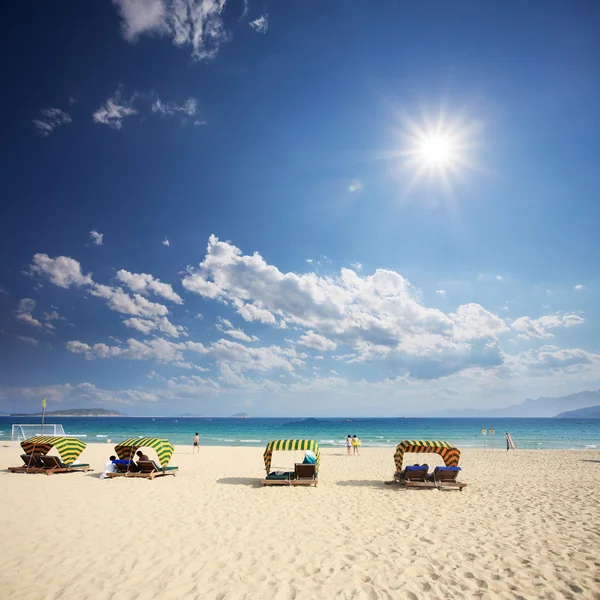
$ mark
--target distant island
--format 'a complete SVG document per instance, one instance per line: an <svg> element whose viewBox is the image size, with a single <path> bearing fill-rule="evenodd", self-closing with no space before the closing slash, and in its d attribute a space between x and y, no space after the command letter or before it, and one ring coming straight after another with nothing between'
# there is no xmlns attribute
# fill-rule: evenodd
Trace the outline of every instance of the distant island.
<svg viewBox="0 0 600 600"><path fill-rule="evenodd" d="M53 411L47 411L44 415L54 417L122 417L127 416L122 413L99 408L100 409L68 409ZM40 412L36 413L14 413L9 416L13 417L41 417L43 413Z"/></svg>
<svg viewBox="0 0 600 600"><path fill-rule="evenodd" d="M593 406L570 411L563 412L559 414L557 414L555 418L560 418L567 419L572 418L576 419L583 418L600 419L600 405L598 406Z"/></svg>
<svg viewBox="0 0 600 600"><path fill-rule="evenodd" d="M231 418L252 418L247 413L241 412L242 413L238 413L231 415Z"/></svg>

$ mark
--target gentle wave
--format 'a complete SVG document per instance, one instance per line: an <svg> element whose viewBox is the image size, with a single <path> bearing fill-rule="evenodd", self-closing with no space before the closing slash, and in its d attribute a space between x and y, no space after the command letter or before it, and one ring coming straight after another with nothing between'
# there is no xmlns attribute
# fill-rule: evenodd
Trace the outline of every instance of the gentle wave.
<svg viewBox="0 0 600 600"><path fill-rule="evenodd" d="M97 434L96 437L99 438L107 438L108 436L109 435Z"/></svg>
<svg viewBox="0 0 600 600"><path fill-rule="evenodd" d="M260 439L241 439L240 442L245 443L259 443L263 441Z"/></svg>

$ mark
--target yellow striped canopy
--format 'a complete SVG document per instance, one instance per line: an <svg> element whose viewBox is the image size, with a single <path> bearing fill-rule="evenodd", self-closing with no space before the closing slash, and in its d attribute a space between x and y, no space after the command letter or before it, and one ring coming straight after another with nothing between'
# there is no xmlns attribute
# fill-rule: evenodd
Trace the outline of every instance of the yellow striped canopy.
<svg viewBox="0 0 600 600"><path fill-rule="evenodd" d="M168 439L152 438L141 438L131 438L124 441L115 446L115 450L120 459L127 459L134 460L137 449L144 447L149 447L154 449L157 453L160 463L163 468L168 465L174 451L174 448Z"/></svg>
<svg viewBox="0 0 600 600"><path fill-rule="evenodd" d="M68 465L72 464L86 448L86 444L77 438L73 438L52 436L36 436L20 443L26 454L38 454L45 455L55 446L63 462Z"/></svg>
<svg viewBox="0 0 600 600"><path fill-rule="evenodd" d="M446 442L442 441L418 440L404 440L398 444L394 457L397 471L400 472L402 468L403 457L405 453L438 453L442 458L446 466L458 466L460 456L460 452L457 448Z"/></svg>
<svg viewBox="0 0 600 600"><path fill-rule="evenodd" d="M318 474L320 463L320 454L319 445L313 440L274 440L268 444L264 453L264 461L267 475L270 471L272 455L274 451L312 450L316 457L316 471Z"/></svg>

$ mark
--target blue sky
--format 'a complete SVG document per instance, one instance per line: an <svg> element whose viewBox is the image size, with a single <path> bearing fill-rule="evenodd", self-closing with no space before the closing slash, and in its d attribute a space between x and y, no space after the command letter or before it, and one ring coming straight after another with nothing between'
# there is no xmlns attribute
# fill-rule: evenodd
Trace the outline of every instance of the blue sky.
<svg viewBox="0 0 600 600"><path fill-rule="evenodd" d="M300 415L415 416L458 407L494 408L541 395L558 395L600 387L598 256L600 85L597 2L476 2L266 2L222 0L118 0L2 7L4 70L0 246L0 411L36 410L45 394L50 408L105 407L136 415L181 414L226 415L243 410L257 416Z"/></svg>

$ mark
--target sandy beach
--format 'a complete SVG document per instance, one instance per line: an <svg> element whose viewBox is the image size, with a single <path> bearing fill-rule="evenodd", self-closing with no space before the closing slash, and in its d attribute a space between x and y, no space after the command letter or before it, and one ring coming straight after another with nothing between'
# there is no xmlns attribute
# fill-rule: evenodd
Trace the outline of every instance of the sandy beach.
<svg viewBox="0 0 600 600"><path fill-rule="evenodd" d="M181 467L177 478L98 480L112 446L97 444L88 446L81 458L92 465L94 472L48 476L11 474L4 469L19 464L19 448L0 447L0 530L3 534L0 561L0 598L5 599L98 599L127 600L151 598L273 599L520 598L600 598L600 451L502 451L464 450L461 458L462 478L469 486L462 492L405 490L382 483L394 474L393 448L361 449L360 457L348 457L339 449L323 449L318 488L261 487L263 472L262 449L243 447L202 447L199 455L192 455L191 447L177 447L171 463ZM276 466L293 465L293 453L278 454L272 463ZM442 464L438 456L427 456L428 465Z"/></svg>

